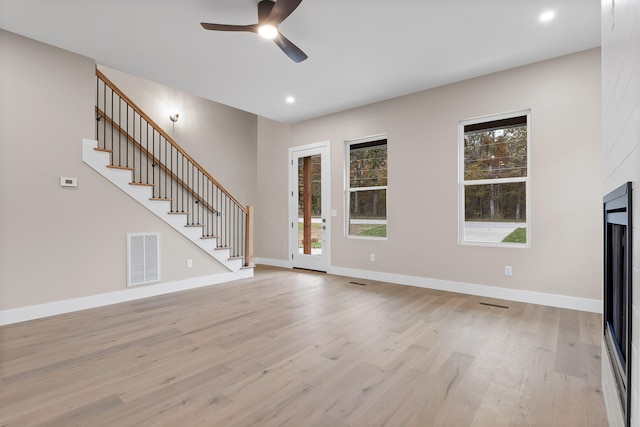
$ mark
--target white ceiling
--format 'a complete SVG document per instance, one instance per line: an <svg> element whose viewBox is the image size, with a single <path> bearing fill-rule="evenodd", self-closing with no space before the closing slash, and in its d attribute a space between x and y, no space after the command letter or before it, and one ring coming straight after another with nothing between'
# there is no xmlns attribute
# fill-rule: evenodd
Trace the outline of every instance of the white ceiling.
<svg viewBox="0 0 640 427"><path fill-rule="evenodd" d="M295 122L450 83L599 46L600 42L600 0L304 0L293 14L280 25L281 32L309 55L309 59L296 65L275 44L252 33L213 32L202 29L199 22L250 24L257 22L257 0L0 0L0 27L13 32L96 59L98 63L196 94L200 96L281 122ZM538 15L547 10L554 10L557 16L551 23L541 23ZM286 96L295 96L296 102L290 105L285 102Z"/></svg>

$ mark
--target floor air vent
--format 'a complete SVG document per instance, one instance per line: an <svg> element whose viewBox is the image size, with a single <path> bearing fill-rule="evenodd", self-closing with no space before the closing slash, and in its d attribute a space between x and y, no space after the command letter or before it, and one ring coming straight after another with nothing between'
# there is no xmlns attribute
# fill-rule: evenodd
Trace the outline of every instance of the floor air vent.
<svg viewBox="0 0 640 427"><path fill-rule="evenodd" d="M367 286L367 284L366 283L362 283L353 281L351 281L348 283L360 286Z"/></svg>
<svg viewBox="0 0 640 427"><path fill-rule="evenodd" d="M478 303L481 305L495 307L504 309L508 309L509 307L507 306L490 303L482 302Z"/></svg>
<svg viewBox="0 0 640 427"><path fill-rule="evenodd" d="M159 233L146 233L144 234L128 234L128 286L133 286L147 284L159 281L160 277L159 268Z"/></svg>

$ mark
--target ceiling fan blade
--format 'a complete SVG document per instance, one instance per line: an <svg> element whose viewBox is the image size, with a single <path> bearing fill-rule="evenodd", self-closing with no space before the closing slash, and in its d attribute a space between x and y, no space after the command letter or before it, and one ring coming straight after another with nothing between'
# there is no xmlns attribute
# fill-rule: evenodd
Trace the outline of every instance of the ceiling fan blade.
<svg viewBox="0 0 640 427"><path fill-rule="evenodd" d="M304 52L285 37L280 33L274 40L274 41L282 50L287 56L297 63L301 62L308 58L308 56Z"/></svg>
<svg viewBox="0 0 640 427"><path fill-rule="evenodd" d="M269 15L268 20L271 23L276 26L286 19L294 10L298 7L302 0L278 0L273 7Z"/></svg>
<svg viewBox="0 0 640 427"><path fill-rule="evenodd" d="M223 24L205 23L201 23L201 25L204 29L218 31L228 31L251 32L257 32L258 24L248 25L231 25Z"/></svg>

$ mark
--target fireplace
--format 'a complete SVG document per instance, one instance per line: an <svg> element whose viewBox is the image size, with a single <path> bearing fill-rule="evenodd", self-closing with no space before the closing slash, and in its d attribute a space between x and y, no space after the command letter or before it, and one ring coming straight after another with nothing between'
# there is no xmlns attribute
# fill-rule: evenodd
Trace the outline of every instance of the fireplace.
<svg viewBox="0 0 640 427"><path fill-rule="evenodd" d="M604 295L603 326L605 349L608 353L617 389L624 415L626 425L630 426L631 381L631 296L631 232L632 228L631 203L631 183L627 183L604 197Z"/></svg>

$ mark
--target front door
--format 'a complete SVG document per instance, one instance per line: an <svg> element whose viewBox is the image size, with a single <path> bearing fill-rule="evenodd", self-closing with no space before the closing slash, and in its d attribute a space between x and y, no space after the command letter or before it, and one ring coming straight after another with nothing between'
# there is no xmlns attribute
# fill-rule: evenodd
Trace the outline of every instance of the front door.
<svg viewBox="0 0 640 427"><path fill-rule="evenodd" d="M328 143L317 144L290 149L290 216L291 235L290 242L292 264L294 268L301 268L327 272L329 250L327 242L329 234L327 216L329 198L328 193L329 188L328 155L329 148Z"/></svg>

